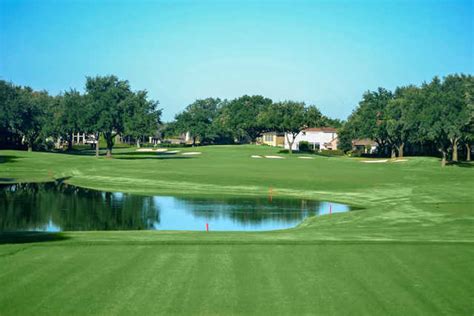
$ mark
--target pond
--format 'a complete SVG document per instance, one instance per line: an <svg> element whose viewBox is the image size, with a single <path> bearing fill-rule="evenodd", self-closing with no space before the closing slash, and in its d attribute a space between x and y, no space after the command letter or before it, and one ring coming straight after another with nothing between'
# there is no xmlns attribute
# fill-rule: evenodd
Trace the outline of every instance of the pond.
<svg viewBox="0 0 474 316"><path fill-rule="evenodd" d="M347 205L310 200L288 199L275 196L265 198L259 197L232 198L228 197L202 198L190 198L167 196L145 196L123 193L97 191L57 182L48 183L27 183L0 185L0 231L80 231L103 230L190 230L195 231L206 230L206 225L210 231L260 231L290 228L295 226L308 216L323 215L331 213L346 212L350 210Z"/></svg>

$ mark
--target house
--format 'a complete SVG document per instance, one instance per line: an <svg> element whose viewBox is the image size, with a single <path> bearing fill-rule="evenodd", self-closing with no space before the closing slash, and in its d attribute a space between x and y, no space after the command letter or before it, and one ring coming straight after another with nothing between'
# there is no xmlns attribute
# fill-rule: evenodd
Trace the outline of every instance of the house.
<svg viewBox="0 0 474 316"><path fill-rule="evenodd" d="M303 130L296 136L292 146L292 150L299 150L299 144L301 141L305 141L309 143L310 148L314 150L336 150L338 141L337 140L337 131L335 128L325 127L319 128L307 128ZM292 135L288 134L285 138L285 143L284 145L285 149L289 149L290 147L288 139L292 140Z"/></svg>
<svg viewBox="0 0 474 316"><path fill-rule="evenodd" d="M275 147L283 147L285 142L284 135L284 133L270 132L266 132L268 133L263 133L262 136L257 138L257 144L263 144Z"/></svg>
<svg viewBox="0 0 474 316"><path fill-rule="evenodd" d="M375 152L377 148L377 143L374 141L370 139L355 139L353 140L352 141L352 146L354 151L358 151L363 152L361 153L371 154Z"/></svg>

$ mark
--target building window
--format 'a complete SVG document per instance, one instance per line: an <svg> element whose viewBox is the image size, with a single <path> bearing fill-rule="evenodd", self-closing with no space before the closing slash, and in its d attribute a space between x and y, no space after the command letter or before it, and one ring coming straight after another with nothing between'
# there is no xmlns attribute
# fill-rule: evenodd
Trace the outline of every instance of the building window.
<svg viewBox="0 0 474 316"><path fill-rule="evenodd" d="M272 142L273 140L273 135L265 135L264 138L266 142Z"/></svg>

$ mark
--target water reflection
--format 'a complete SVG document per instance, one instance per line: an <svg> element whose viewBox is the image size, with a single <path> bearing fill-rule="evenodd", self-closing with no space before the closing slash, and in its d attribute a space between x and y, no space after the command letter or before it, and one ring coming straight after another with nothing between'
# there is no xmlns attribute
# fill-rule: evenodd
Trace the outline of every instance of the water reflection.
<svg viewBox="0 0 474 316"><path fill-rule="evenodd" d="M165 196L142 196L130 194L105 192L81 188L63 183L45 183L41 184L26 183L22 184L0 185L0 231L34 230L40 231L105 230L204 230L207 223L211 230L224 230L247 231L281 229L295 226L307 216L349 211L348 207L340 204L290 199L282 199L273 197L271 201L265 198L231 198L201 199L180 198Z"/></svg>

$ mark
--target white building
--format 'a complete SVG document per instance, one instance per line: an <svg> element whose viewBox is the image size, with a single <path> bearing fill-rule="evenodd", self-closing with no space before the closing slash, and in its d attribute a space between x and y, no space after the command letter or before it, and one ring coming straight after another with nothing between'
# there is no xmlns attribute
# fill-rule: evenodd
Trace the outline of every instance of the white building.
<svg viewBox="0 0 474 316"><path fill-rule="evenodd" d="M333 128L325 127L321 128L308 128L301 131L296 137L291 149L296 151L299 150L299 143L302 141L307 141L311 149L318 150L337 150L337 130ZM285 141L284 148L289 149L289 145L288 138L292 141L292 134L285 135Z"/></svg>

